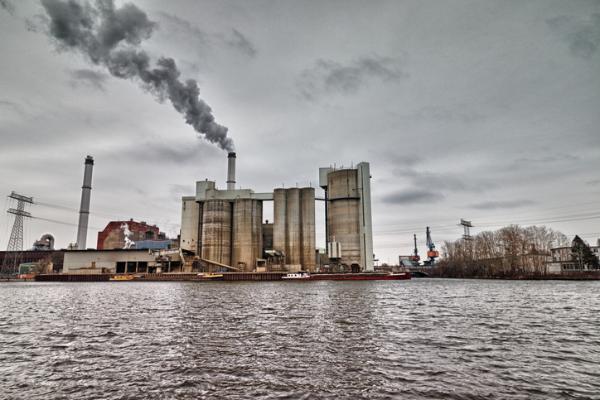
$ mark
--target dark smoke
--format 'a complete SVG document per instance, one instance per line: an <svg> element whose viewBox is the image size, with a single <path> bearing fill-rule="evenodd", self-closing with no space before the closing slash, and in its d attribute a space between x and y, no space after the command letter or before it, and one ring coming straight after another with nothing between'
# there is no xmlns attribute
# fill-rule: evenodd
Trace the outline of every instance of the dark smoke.
<svg viewBox="0 0 600 400"><path fill-rule="evenodd" d="M148 19L147 15L135 5L128 3L116 9L113 0L97 0L94 6L89 3L72 0L41 0L49 19L49 33L57 42L59 48L77 51L86 56L92 63L105 66L113 76L124 79L134 79L140 81L143 88L154 94L161 101L168 98L176 110L184 116L187 123L211 142L217 143L223 150L233 151L233 142L227 135L228 128L216 123L211 109L199 96L199 89L196 81L191 79L184 82L180 78L180 73L173 58L161 57L152 68L149 55L138 46L142 41L150 37L156 24Z"/></svg>
<svg viewBox="0 0 600 400"><path fill-rule="evenodd" d="M0 9L3 9L9 13L9 14L14 15L15 9L15 8L11 1L7 0L0 0Z"/></svg>

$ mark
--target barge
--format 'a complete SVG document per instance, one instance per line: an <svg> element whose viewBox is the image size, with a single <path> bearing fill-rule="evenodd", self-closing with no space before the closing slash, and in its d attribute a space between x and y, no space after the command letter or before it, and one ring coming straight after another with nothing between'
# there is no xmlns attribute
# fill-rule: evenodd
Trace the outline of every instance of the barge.
<svg viewBox="0 0 600 400"><path fill-rule="evenodd" d="M362 280L406 280L411 279L410 272L392 273L315 273L311 274L307 272L290 273L282 272L222 272L218 273L147 273L125 274L39 274L34 276L35 281L52 282L92 282L109 281L113 282L158 281L193 281L198 282L231 281L266 281L297 280L297 279L314 281L319 280L351 281Z"/></svg>
<svg viewBox="0 0 600 400"><path fill-rule="evenodd" d="M374 272L358 273L320 273L312 274L305 272L294 273L288 274L282 277L283 280L309 280L307 281L320 280L346 281L367 280L410 280L411 276L410 272L388 273L378 273Z"/></svg>

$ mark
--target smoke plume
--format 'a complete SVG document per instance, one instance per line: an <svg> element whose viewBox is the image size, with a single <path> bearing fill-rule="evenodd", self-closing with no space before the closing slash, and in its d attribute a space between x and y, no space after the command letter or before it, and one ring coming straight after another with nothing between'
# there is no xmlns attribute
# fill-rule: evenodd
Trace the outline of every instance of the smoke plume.
<svg viewBox="0 0 600 400"><path fill-rule="evenodd" d="M8 0L0 0L0 9L3 9L9 13L9 14L14 15L15 9L15 8L12 2Z"/></svg>
<svg viewBox="0 0 600 400"><path fill-rule="evenodd" d="M197 82L191 79L184 81L180 80L180 72L172 58L160 57L153 67L149 56L140 46L141 42L151 36L156 24L148 19L147 14L133 4L128 3L116 9L113 0L98 0L93 4L71 0L42 0L41 2L49 18L48 32L59 48L81 53L94 64L104 66L114 77L137 80L144 89L155 95L159 101L169 99L175 109L184 116L186 122L209 141L218 144L223 150L233 151L233 141L227 137L228 128L216 123L211 108L199 96L199 88Z"/></svg>

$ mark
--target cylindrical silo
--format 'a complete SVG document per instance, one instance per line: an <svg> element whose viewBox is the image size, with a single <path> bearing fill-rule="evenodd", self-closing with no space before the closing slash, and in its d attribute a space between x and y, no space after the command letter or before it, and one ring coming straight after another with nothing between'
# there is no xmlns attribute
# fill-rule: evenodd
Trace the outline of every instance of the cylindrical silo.
<svg viewBox="0 0 600 400"><path fill-rule="evenodd" d="M282 188L278 188L273 190L273 197L274 201L273 208L274 215L273 232L273 249L285 253L286 251L286 190Z"/></svg>
<svg viewBox="0 0 600 400"><path fill-rule="evenodd" d="M286 264L299 266L302 262L301 257L301 253L302 241L300 225L300 190L297 188L291 188L286 190Z"/></svg>
<svg viewBox="0 0 600 400"><path fill-rule="evenodd" d="M246 272L253 271L255 267L257 258L261 258L262 254L262 201L250 199L236 199L233 205L233 259L232 266Z"/></svg>
<svg viewBox="0 0 600 400"><path fill-rule="evenodd" d="M308 187L300 189L300 199L301 205L300 210L301 226L301 262L304 270L314 271L316 263L315 246L315 192L314 188Z"/></svg>
<svg viewBox="0 0 600 400"><path fill-rule="evenodd" d="M202 228L202 258L208 260L231 266L231 246L232 224L232 209L230 201L218 200L210 200L203 203Z"/></svg>
<svg viewBox="0 0 600 400"><path fill-rule="evenodd" d="M342 256L340 262L350 267L354 264L361 266L360 241L360 198L357 189L357 169L344 169L331 172L328 175L328 210L327 223L329 236L328 241L335 241L340 243Z"/></svg>

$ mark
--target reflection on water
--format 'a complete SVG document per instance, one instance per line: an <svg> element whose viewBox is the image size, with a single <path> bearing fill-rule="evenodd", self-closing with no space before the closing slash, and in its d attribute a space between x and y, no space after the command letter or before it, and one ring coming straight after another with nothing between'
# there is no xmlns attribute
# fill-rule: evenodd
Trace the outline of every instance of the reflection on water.
<svg viewBox="0 0 600 400"><path fill-rule="evenodd" d="M408 282L274 282L202 283L156 282L52 283L5 283L0 285L0 398L18 399L173 398L391 398L411 399L440 398L473 399L504 398L600 398L600 282L530 282L422 279Z"/></svg>

